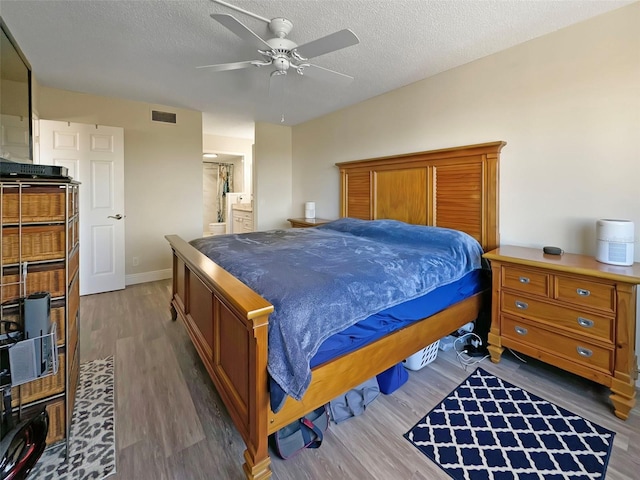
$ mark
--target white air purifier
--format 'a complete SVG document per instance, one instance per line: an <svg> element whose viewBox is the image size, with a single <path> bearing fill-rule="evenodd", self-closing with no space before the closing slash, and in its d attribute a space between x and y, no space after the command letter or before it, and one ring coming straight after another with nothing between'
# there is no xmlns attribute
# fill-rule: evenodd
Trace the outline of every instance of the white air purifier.
<svg viewBox="0 0 640 480"><path fill-rule="evenodd" d="M314 219L316 214L315 211L315 202L306 202L305 205L305 218L310 219Z"/></svg>
<svg viewBox="0 0 640 480"><path fill-rule="evenodd" d="M601 219L596 222L596 235L597 241L596 256L596 260L600 262L614 265L629 266L634 263L634 223L628 220L612 219Z"/></svg>

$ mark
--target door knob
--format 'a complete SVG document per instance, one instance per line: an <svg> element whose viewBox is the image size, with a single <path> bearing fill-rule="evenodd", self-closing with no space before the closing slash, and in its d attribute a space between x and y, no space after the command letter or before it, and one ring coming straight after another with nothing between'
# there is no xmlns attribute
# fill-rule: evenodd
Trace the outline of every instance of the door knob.
<svg viewBox="0 0 640 480"><path fill-rule="evenodd" d="M124 217L122 216L124 215L118 214L114 216L108 216L108 218L113 218L117 220L120 220Z"/></svg>

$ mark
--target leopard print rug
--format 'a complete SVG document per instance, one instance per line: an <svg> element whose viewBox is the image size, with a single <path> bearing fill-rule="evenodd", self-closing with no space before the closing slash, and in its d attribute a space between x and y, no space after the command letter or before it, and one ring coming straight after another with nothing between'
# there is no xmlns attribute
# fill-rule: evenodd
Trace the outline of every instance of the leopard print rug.
<svg viewBox="0 0 640 480"><path fill-rule="evenodd" d="M29 480L77 480L102 479L116 472L115 454L114 379L113 356L81 364L79 381L71 427L68 463L65 458L66 452L64 441L45 450L29 476Z"/></svg>

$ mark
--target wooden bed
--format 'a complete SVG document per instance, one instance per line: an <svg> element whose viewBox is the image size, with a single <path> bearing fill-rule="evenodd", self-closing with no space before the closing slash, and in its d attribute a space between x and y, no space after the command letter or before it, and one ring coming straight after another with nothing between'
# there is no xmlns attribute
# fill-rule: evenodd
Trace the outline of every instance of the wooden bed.
<svg viewBox="0 0 640 480"><path fill-rule="evenodd" d="M270 410L267 373L268 321L274 306L176 235L168 235L173 254L173 293L171 302L172 318L181 318L203 362L246 445L243 469L247 479L260 480L271 478L268 435L390 367L477 317L485 294L480 293L456 304L441 312L382 338L360 349L314 368L311 385L300 402L288 398L283 408L276 415ZM465 231L477 239L486 251L499 245L499 155L504 142L482 144L337 164L341 175L341 216L365 219L394 219L416 224L433 225Z"/></svg>

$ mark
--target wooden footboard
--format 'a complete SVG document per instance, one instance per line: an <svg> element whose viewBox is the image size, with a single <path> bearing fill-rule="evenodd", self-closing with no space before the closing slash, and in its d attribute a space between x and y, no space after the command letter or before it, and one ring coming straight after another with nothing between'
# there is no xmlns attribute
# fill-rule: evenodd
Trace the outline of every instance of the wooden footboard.
<svg viewBox="0 0 640 480"><path fill-rule="evenodd" d="M246 446L244 470L248 479L263 480L271 477L267 430L269 406L267 374L267 345L268 317L274 307L248 287L206 257L178 236L166 236L173 250L173 291L171 303L173 318L181 317L191 339Z"/></svg>
<svg viewBox="0 0 640 480"><path fill-rule="evenodd" d="M301 401L296 401L289 396L284 406L276 415L269 410L269 423L268 430L270 434L285 426L322 405L399 363L419 350L452 332L469 322L476 320L483 303L483 293L479 293L426 319L414 323L400 330L390 334L364 347L312 369L312 382Z"/></svg>

